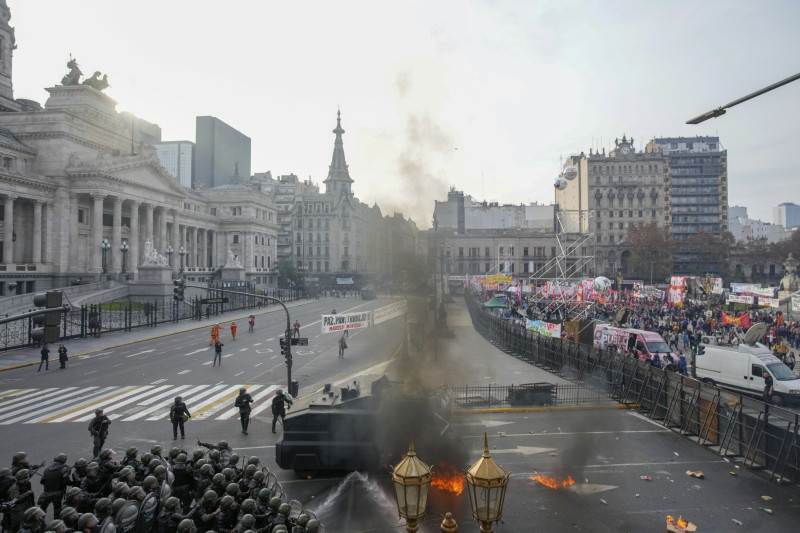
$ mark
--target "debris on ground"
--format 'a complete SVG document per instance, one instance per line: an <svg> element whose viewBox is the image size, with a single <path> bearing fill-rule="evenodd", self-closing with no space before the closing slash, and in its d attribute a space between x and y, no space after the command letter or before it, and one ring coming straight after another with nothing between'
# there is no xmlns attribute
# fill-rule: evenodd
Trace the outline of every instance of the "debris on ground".
<svg viewBox="0 0 800 533"><path fill-rule="evenodd" d="M702 471L686 471L686 474L691 477L702 479L704 478L704 475Z"/></svg>

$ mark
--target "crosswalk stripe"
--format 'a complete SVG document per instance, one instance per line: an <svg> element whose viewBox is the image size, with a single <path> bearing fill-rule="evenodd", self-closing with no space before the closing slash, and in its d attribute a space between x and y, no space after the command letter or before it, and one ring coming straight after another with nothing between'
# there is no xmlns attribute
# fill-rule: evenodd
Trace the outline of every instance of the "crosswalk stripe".
<svg viewBox="0 0 800 533"><path fill-rule="evenodd" d="M140 419L157 410L165 407L169 405L174 401L171 397L170 399L165 401L161 400L150 407L124 419L123 421L132 421ZM205 385L201 385L181 392L181 395L187 396L201 390L207 386Z"/></svg>
<svg viewBox="0 0 800 533"><path fill-rule="evenodd" d="M259 392L252 396L254 401L251 407L253 409L258 405L260 405L261 400L265 397L271 395L279 387L275 385L272 385L267 387L263 390ZM239 414L239 409L235 406L221 413L218 418L222 419L226 419L231 418ZM251 416L254 416L254 411L251 411Z"/></svg>
<svg viewBox="0 0 800 533"><path fill-rule="evenodd" d="M0 416L0 424L13 423L18 419L5 420L10 417L26 413L22 418L33 416L36 413L40 414L64 407L66 401L66 405L70 405L70 402L81 401L76 397L80 396L85 397L94 394L101 389L93 385L82 390L77 388L63 395L56 395L52 398L37 402L37 392L32 392L31 397L33 398L32 402L25 402L32 404L20 409L15 410Z"/></svg>
<svg viewBox="0 0 800 533"><path fill-rule="evenodd" d="M29 389L29 392L0 403L0 413L19 408L20 406L32 403L55 395L63 391L67 391L76 388L61 389L53 388L49 388L38 391L34 389Z"/></svg>
<svg viewBox="0 0 800 533"><path fill-rule="evenodd" d="M117 387L111 387L101 388L93 386L94 387L87 387L88 390L78 391L74 394L70 394L76 397L65 402L60 398L56 398L53 402L44 402L50 404L46 408L36 404L33 410L15 418L7 419L0 423L5 424L13 423L25 419L30 419L33 417L47 417L61 410L70 408L92 397L101 396L107 392L115 389ZM80 394L80 398L75 395Z"/></svg>
<svg viewBox="0 0 800 533"><path fill-rule="evenodd" d="M271 399L279 386L262 384L234 385L220 382L215 384L195 385L140 385L53 389L14 389L0 392L0 425L43 423L87 422L94 416L94 410L99 407L114 421L128 422L139 420L168 420L169 408L175 396L183 396L194 419L205 420L230 420L238 417L238 410L232 402L241 387L245 387L254 399L251 417L269 407Z"/></svg>
<svg viewBox="0 0 800 533"><path fill-rule="evenodd" d="M137 386L132 388L110 394L99 399L95 399L94 401L81 405L68 411L65 415L61 414L57 416L48 418L41 420L35 420L31 422L41 421L42 422L48 422L57 421L72 413L74 413L85 410L87 408L92 408L99 404L104 403L113 398L126 394L132 390L137 390L141 388L141 386Z"/></svg>
<svg viewBox="0 0 800 533"><path fill-rule="evenodd" d="M204 419L203 414L214 407L238 394L238 391L241 386L237 384L232 391L228 386L224 386L222 391L207 399L193 406L190 410L192 413L192 417L196 419Z"/></svg>

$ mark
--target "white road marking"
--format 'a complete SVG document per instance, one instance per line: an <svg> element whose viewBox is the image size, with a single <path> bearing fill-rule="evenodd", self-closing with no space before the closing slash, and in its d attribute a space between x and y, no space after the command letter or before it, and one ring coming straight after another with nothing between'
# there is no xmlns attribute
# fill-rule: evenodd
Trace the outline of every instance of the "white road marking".
<svg viewBox="0 0 800 533"><path fill-rule="evenodd" d="M178 375L181 375L186 374L192 371L188 369L180 372L178 372Z"/></svg>
<svg viewBox="0 0 800 533"><path fill-rule="evenodd" d="M227 358L232 356L235 355L231 353L229 354L223 355L223 358Z"/></svg>
<svg viewBox="0 0 800 533"><path fill-rule="evenodd" d="M235 373L235 377L236 377L244 373L244 371L240 372L236 374Z"/></svg>
<svg viewBox="0 0 800 533"><path fill-rule="evenodd" d="M259 346L263 343L254 343L253 346Z"/></svg>
<svg viewBox="0 0 800 533"><path fill-rule="evenodd" d="M115 367L121 366L125 363L118 363L120 364L112 365Z"/></svg>
<svg viewBox="0 0 800 533"><path fill-rule="evenodd" d="M162 379L152 382L151 385L156 385L163 382L167 381L167 379L165 378L163 379Z"/></svg>
<svg viewBox="0 0 800 533"><path fill-rule="evenodd" d="M96 372L99 370L94 370L89 372L88 372L83 375L88 375Z"/></svg>
<svg viewBox="0 0 800 533"><path fill-rule="evenodd" d="M273 359L274 359L278 356L276 355L275 355L270 358Z"/></svg>
<svg viewBox="0 0 800 533"><path fill-rule="evenodd" d="M208 348L203 348L198 350L197 350L184 354L186 356L192 355L198 353L204 352L208 350Z"/></svg>
<svg viewBox="0 0 800 533"><path fill-rule="evenodd" d="M250 349L246 348L243 348L238 351L242 352L247 351Z"/></svg>
<svg viewBox="0 0 800 533"><path fill-rule="evenodd" d="M212 361L209 361L202 363L202 365L207 366L212 364Z"/></svg>
<svg viewBox="0 0 800 533"><path fill-rule="evenodd" d="M169 406L173 401L172 397L171 397L165 401L160 401L153 405L147 409L140 411L133 415L126 418L124 421L132 421L140 419L159 409ZM207 386L201 385L182 392L182 396L186 397L195 392L199 392ZM212 393L219 388L215 387L210 390L205 392L203 395ZM167 395L172 396L172 391L169 391L165 394L159 396L165 396ZM177 392L177 389L172 389L176 392ZM184 386L178 387L183 388Z"/></svg>
<svg viewBox="0 0 800 533"><path fill-rule="evenodd" d="M256 367L262 365L260 364L264 364L260 362L261 363L258 363L254 366Z"/></svg>
<svg viewBox="0 0 800 533"><path fill-rule="evenodd" d="M116 393L107 399L107 404L104 398L98 402L87 403L77 409L70 410L63 416L49 420L52 422L60 422L67 421L72 418L79 417L78 421L87 421L94 416L94 411L98 403L102 403L103 410L109 409L108 405L114 405L121 401L131 397L141 397L143 389L145 393L152 387L147 386L143 387L131 387L121 393Z"/></svg>
<svg viewBox="0 0 800 533"><path fill-rule="evenodd" d="M128 357L128 358L143 354L153 352L156 350L154 349L149 349L151 350L146 350L129 355L125 356Z"/></svg>

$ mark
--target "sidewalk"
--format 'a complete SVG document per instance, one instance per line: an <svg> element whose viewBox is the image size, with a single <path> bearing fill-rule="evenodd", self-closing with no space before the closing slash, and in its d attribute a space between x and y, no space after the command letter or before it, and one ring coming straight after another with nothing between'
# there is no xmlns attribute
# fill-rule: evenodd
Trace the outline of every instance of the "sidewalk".
<svg viewBox="0 0 800 533"><path fill-rule="evenodd" d="M273 305L260 311L250 310L239 310L199 320L182 320L176 323L162 323L155 327L141 327L128 331L117 331L104 334L99 338L89 337L63 341L68 350L70 358L90 353L185 332L207 328L215 323L223 321L244 321L252 314L257 317L274 313L280 313L281 317L285 316L283 308L278 305ZM0 372L17 368L39 364L40 358L40 347L27 347L0 352ZM288 309L318 301L316 300L294 300L285 304ZM50 345L51 351L50 362L58 364L57 346Z"/></svg>

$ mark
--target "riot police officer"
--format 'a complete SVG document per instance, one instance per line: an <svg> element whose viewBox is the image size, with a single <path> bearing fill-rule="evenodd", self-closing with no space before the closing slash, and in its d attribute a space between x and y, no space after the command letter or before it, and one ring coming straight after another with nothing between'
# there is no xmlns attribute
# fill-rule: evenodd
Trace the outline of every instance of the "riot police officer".
<svg viewBox="0 0 800 533"><path fill-rule="evenodd" d="M173 487L175 497L179 498L182 509L189 509L194 491L195 487L195 480L192 469L186 463L186 455L182 453L177 456L175 465L173 469L174 478Z"/></svg>
<svg viewBox="0 0 800 533"><path fill-rule="evenodd" d="M250 404L255 400L247 393L247 388L243 387L239 389L239 394L235 401L235 405L239 410L240 420L243 434L248 435L247 429L249 425L250 419L251 408Z"/></svg>
<svg viewBox="0 0 800 533"><path fill-rule="evenodd" d="M140 476L144 477L145 466L137 459L137 455L139 451L137 447L131 445L126 451L126 456L122 459L121 464L125 466L130 466L133 470L134 474L138 477Z"/></svg>
<svg viewBox="0 0 800 533"><path fill-rule="evenodd" d="M19 533L44 533L46 526L44 518L46 513L39 507L33 506L24 511L23 516L22 523L19 530Z"/></svg>
<svg viewBox="0 0 800 533"><path fill-rule="evenodd" d="M170 409L170 421L172 422L173 432L173 440L177 440L177 431L180 426L181 438L184 439L185 435L184 424L191 416L186 405L183 401L181 396L177 396L175 399L173 404Z"/></svg>
<svg viewBox="0 0 800 533"><path fill-rule="evenodd" d="M70 485L80 487L84 478L86 477L88 464L85 458L79 458L74 464L71 471L70 476Z"/></svg>
<svg viewBox="0 0 800 533"><path fill-rule="evenodd" d="M89 431L94 440L93 453L94 458L98 457L102 449L107 437L109 427L111 423L110 419L104 415L103 409L95 409L95 417L90 422L88 428Z"/></svg>
<svg viewBox="0 0 800 533"><path fill-rule="evenodd" d="M43 493L39 496L38 504L45 513L52 503L55 517L60 513L63 498L66 490L70 483L70 468L66 465L67 457L65 453L59 453L54 459L54 461L43 473L40 481L43 486Z"/></svg>
<svg viewBox="0 0 800 533"><path fill-rule="evenodd" d="M29 471L26 469L20 469L15 476L16 482L9 490L8 498L14 500L14 506L3 516L8 515L8 531L16 532L22 523L24 512L29 508L35 506L33 491L29 478ZM3 529L6 530L5 524Z"/></svg>
<svg viewBox="0 0 800 533"><path fill-rule="evenodd" d="M278 389L275 396L272 401L271 407L273 416L272 427L272 433L276 433L276 424L279 417L280 417L282 423L286 415L286 402L291 406L293 405L293 401L288 398L284 393L282 389Z"/></svg>

